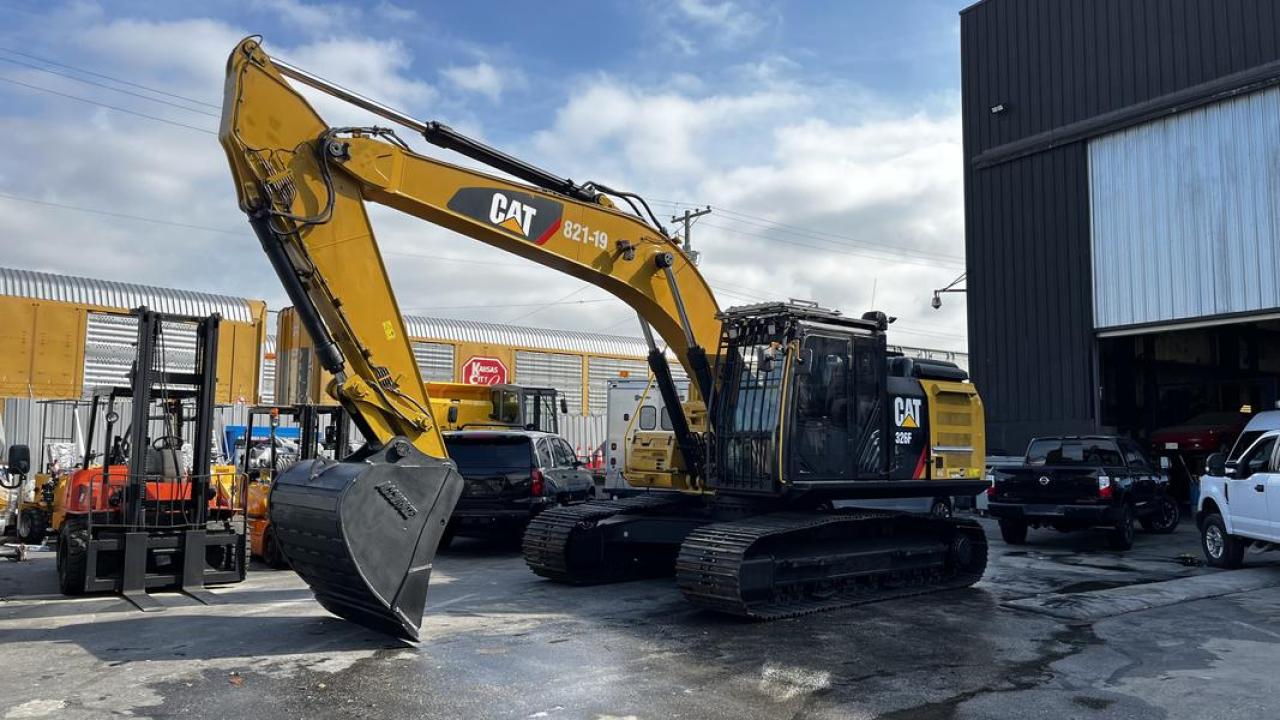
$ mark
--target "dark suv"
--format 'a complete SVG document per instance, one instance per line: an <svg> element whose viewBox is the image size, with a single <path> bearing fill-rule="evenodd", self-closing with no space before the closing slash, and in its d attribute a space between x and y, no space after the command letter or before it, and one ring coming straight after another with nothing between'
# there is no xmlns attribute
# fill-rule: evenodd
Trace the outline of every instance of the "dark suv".
<svg viewBox="0 0 1280 720"><path fill-rule="evenodd" d="M466 483L440 545L445 548L455 535L484 536L519 533L533 516L547 507L585 501L594 485L592 475L576 457L568 443L558 435L533 430L476 430L443 433L449 454Z"/></svg>

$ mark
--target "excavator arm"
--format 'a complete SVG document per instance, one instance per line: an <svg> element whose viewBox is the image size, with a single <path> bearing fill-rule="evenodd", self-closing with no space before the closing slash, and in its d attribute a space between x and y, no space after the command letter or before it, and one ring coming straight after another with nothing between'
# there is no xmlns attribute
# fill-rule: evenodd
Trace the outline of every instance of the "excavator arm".
<svg viewBox="0 0 1280 720"><path fill-rule="evenodd" d="M382 204L599 286L635 309L650 340L650 360L671 407L678 407L666 362L649 333L650 325L684 365L697 395L706 401L713 383L705 349L718 347L720 331L716 301L703 277L658 223L641 220L636 196L559 178L464 137L439 124L420 122L268 56L254 37L237 45L228 62L220 138L229 159L239 201L314 345L318 363L335 377L328 390L349 412L369 442L361 452L341 463L307 462L279 476L271 498L272 520L286 554L326 607L341 616L400 635L417 638L432 557L462 485L445 449L365 207L366 200ZM425 138L530 183L525 185L415 153L388 128L330 128L292 84L290 78L423 134ZM688 463L699 453L684 415L673 412L677 438ZM638 214L622 213L607 196L611 194L631 204Z"/></svg>

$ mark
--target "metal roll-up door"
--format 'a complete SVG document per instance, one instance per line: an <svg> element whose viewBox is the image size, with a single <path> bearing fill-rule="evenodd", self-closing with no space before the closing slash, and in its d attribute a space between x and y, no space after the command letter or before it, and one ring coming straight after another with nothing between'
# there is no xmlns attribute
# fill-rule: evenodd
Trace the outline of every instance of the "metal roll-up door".
<svg viewBox="0 0 1280 720"><path fill-rule="evenodd" d="M454 378L455 356L455 346L451 344L416 341L412 343L414 356L424 382L452 382Z"/></svg>
<svg viewBox="0 0 1280 720"><path fill-rule="evenodd" d="M129 371L135 358L138 327L134 316L91 312L87 316L84 362L84 387L87 395L93 387L106 386L128 387L130 383ZM195 324L164 322L158 352L163 359L163 369L172 372L194 372L197 334Z"/></svg>
<svg viewBox="0 0 1280 720"><path fill-rule="evenodd" d="M1280 248L1275 241L1280 232L1280 164L1276 160L1280 155L1280 88L1273 87L1164 117L1091 140L1088 145L1093 282L1094 328L1102 330L1271 311L1280 305Z"/></svg>
<svg viewBox="0 0 1280 720"><path fill-rule="evenodd" d="M582 400L582 364L580 355L559 354L525 351L515 351L515 383L526 386L555 388L565 399L571 414L581 414L584 410Z"/></svg>
<svg viewBox="0 0 1280 720"><path fill-rule="evenodd" d="M640 360L599 357L590 357L588 361L588 407L591 415L603 415L607 411L608 381L621 377L623 372L627 372L629 377L644 378L648 375L648 363Z"/></svg>

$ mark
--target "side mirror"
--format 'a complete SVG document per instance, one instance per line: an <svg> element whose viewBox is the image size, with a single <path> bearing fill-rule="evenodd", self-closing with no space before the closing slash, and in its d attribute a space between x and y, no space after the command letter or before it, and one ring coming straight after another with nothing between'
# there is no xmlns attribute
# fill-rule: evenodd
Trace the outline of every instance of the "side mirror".
<svg viewBox="0 0 1280 720"><path fill-rule="evenodd" d="M1218 477L1223 477L1227 474L1226 467L1226 458L1224 453L1220 452L1215 452L1206 458L1206 467L1208 474Z"/></svg>
<svg viewBox="0 0 1280 720"><path fill-rule="evenodd" d="M1237 479L1246 479L1251 473L1247 463L1242 463L1238 461L1227 461L1225 464L1225 476Z"/></svg>
<svg viewBox="0 0 1280 720"><path fill-rule="evenodd" d="M559 400L560 413L564 414L568 414L568 410L567 401L563 396Z"/></svg>
<svg viewBox="0 0 1280 720"><path fill-rule="evenodd" d="M458 407L455 405L451 405L447 411L447 422L452 425L456 423L458 419Z"/></svg>
<svg viewBox="0 0 1280 720"><path fill-rule="evenodd" d="M30 471L30 451L28 445L11 445L8 449L7 464L8 472L12 474L23 475L27 475Z"/></svg>

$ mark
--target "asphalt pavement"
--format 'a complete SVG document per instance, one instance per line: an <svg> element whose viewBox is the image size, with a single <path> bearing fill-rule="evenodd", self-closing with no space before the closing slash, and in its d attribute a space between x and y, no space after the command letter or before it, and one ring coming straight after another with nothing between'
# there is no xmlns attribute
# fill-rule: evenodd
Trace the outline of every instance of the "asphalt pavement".
<svg viewBox="0 0 1280 720"><path fill-rule="evenodd" d="M1110 551L1102 534L1032 531L1029 546L1004 546L993 524L984 520L993 548L986 578L975 587L764 624L725 618L687 607L670 579L583 588L558 586L530 574L513 545L460 540L437 560L420 645L391 640L328 616L293 573L254 567L246 583L217 590L218 604L206 607L175 593L158 595L166 610L144 615L114 596L68 599L56 594L52 553L33 552L30 562L0 565L0 718L305 718L589 718L867 718L933 720L992 718L1202 718L1254 720L1280 716L1273 681L1280 644L1280 554L1250 554L1251 576L1217 572L1196 564L1200 556L1195 529L1186 523L1172 536L1140 535L1133 551ZM1042 610L1067 605L1091 608L1085 619L1060 617Z"/></svg>

